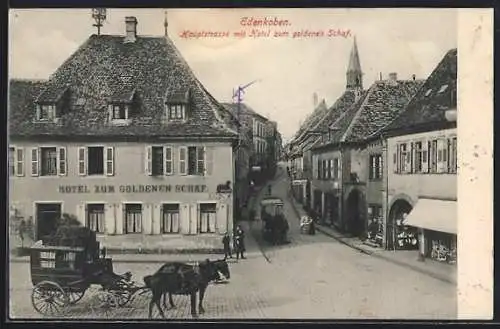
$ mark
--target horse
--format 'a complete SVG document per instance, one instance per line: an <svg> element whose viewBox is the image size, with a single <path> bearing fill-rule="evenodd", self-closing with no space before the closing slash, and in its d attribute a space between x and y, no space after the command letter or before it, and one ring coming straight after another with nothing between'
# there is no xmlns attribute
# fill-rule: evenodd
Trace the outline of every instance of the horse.
<svg viewBox="0 0 500 329"><path fill-rule="evenodd" d="M165 264L156 272L152 275L145 276L143 279L146 287L152 291L152 298L149 305L149 318L152 317L153 306L156 305L162 317L165 318L165 315L160 305L161 297L168 293L169 297L170 306L175 307L172 299L172 295L190 295L191 301L191 315L197 318L196 305L196 301L197 293L199 293L199 314L204 313L204 309L202 305L205 292L209 282L214 280L219 277L218 272L212 262L207 259L203 262L191 265L180 262L170 262ZM164 296L164 304L166 303Z"/></svg>
<svg viewBox="0 0 500 329"><path fill-rule="evenodd" d="M220 282L221 280L220 274L222 274L226 279L230 279L230 272L228 263L222 259L217 260L208 262L211 266L209 278L209 282ZM172 297L173 293L169 292L165 292L163 295L163 308L167 309L166 299L168 293L170 307L175 308ZM158 271L160 272L173 263L168 263L164 265ZM202 304L203 298L200 294L200 303L199 307L201 311L203 309Z"/></svg>

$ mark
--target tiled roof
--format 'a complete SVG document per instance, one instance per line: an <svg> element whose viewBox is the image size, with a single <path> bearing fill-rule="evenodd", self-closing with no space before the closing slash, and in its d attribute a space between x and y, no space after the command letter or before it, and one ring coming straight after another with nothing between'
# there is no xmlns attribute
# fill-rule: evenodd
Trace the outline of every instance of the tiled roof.
<svg viewBox="0 0 500 329"><path fill-rule="evenodd" d="M92 35L82 46L61 65L45 84L44 90L35 96L41 102L54 102L68 90L70 103L58 123L43 123L35 122L35 103L31 102L23 106L18 98L12 97L9 107L11 118L9 122L11 135L28 137L44 135L51 136L121 136L180 137L191 136L236 137L236 132L227 125L222 117L227 112L206 90L193 73L170 39L166 37L152 37L138 36L135 42L123 43L124 36L100 35ZM127 101L134 95L137 99L138 110L129 125L119 126L107 123L107 102L112 101ZM189 90L190 102L188 120L183 123L165 122L165 103L182 99ZM23 91L14 90L20 85L16 82L11 82L11 93L16 94Z"/></svg>
<svg viewBox="0 0 500 329"><path fill-rule="evenodd" d="M334 123L330 125L331 132L329 141L324 143L316 142L315 147L344 142L358 142L376 134L397 116L404 108L422 85L424 81L416 80L401 80L393 81L385 80L383 81L377 81L366 91L362 92L356 103L343 113Z"/></svg>
<svg viewBox="0 0 500 329"><path fill-rule="evenodd" d="M452 49L445 55L418 92L400 115L384 129L384 132L401 130L403 131L412 127L421 126L430 126L433 124L447 123L444 112L448 109L457 109L457 49Z"/></svg>
<svg viewBox="0 0 500 329"><path fill-rule="evenodd" d="M37 96L45 85L46 81L38 80L23 80L20 79L16 80L12 80L9 82L8 95L8 101L12 108L15 103L16 111L9 111L8 116L9 114L8 122L19 122L25 119L25 113L29 112L34 110L33 104Z"/></svg>
<svg viewBox="0 0 500 329"><path fill-rule="evenodd" d="M294 140L299 141L303 136L305 132L313 127L321 120L328 110L328 108L324 99L323 99L309 116L308 116L299 129L296 134Z"/></svg>
<svg viewBox="0 0 500 329"><path fill-rule="evenodd" d="M313 130L321 132L327 131L328 127L333 123L346 111L355 103L356 97L354 90L347 90L338 98L336 102L332 105L321 119L316 125Z"/></svg>

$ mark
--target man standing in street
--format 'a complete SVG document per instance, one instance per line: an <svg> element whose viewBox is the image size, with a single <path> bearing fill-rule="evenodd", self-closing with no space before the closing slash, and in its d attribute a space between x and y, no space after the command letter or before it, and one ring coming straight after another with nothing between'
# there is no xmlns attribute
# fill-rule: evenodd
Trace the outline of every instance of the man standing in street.
<svg viewBox="0 0 500 329"><path fill-rule="evenodd" d="M231 250L230 245L230 238L228 233L226 232L222 240L224 248L224 260L226 260L229 255L229 258L232 258Z"/></svg>
<svg viewBox="0 0 500 329"><path fill-rule="evenodd" d="M245 249L244 240L244 232L239 224L236 229L235 235L234 238L236 253L236 258L239 259L240 254L242 259L245 259L244 254Z"/></svg>

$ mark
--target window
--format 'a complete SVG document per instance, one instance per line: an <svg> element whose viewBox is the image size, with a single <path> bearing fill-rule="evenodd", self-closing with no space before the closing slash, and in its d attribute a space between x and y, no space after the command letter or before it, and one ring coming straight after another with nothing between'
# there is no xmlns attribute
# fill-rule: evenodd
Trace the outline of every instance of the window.
<svg viewBox="0 0 500 329"><path fill-rule="evenodd" d="M180 223L179 204L164 204L162 208L162 219L161 226L162 233L179 233L180 227Z"/></svg>
<svg viewBox="0 0 500 329"><path fill-rule="evenodd" d="M322 175L322 179L326 179L327 177L327 171L328 169L327 160L323 160L322 166L323 170Z"/></svg>
<svg viewBox="0 0 500 329"><path fill-rule="evenodd" d="M115 120L120 119L128 119L128 109L126 105L122 104L118 105L113 105L113 114L112 118Z"/></svg>
<svg viewBox="0 0 500 329"><path fill-rule="evenodd" d="M43 121L50 121L55 119L56 117L56 110L55 105L38 105L37 107L38 113L37 118L38 116L38 120Z"/></svg>
<svg viewBox="0 0 500 329"><path fill-rule="evenodd" d="M407 145L405 144L400 144L399 147L399 157L398 172L400 173L404 173L406 172L407 164L407 155L408 157L407 150Z"/></svg>
<svg viewBox="0 0 500 329"><path fill-rule="evenodd" d="M382 164L382 157L381 153L376 155L370 155L370 167L369 178L372 180L377 180L382 178L383 167Z"/></svg>
<svg viewBox="0 0 500 329"><path fill-rule="evenodd" d="M321 178L322 168L322 162L319 158L317 161L317 179L321 179L322 177Z"/></svg>
<svg viewBox="0 0 500 329"><path fill-rule="evenodd" d="M125 234L136 233L142 233L142 204L125 204Z"/></svg>
<svg viewBox="0 0 500 329"><path fill-rule="evenodd" d="M104 233L104 225L105 221L104 214L105 214L104 209L104 204L88 204L87 207L87 214L86 219L87 227L91 230L97 233Z"/></svg>
<svg viewBox="0 0 500 329"><path fill-rule="evenodd" d="M104 147L88 147L88 175L103 175L104 173Z"/></svg>
<svg viewBox="0 0 500 329"><path fill-rule="evenodd" d="M41 165L40 176L52 176L57 175L57 148L53 147L42 147L41 149L40 147L41 161Z"/></svg>
<svg viewBox="0 0 500 329"><path fill-rule="evenodd" d="M435 173L437 172L438 162L438 142L437 140L433 140L427 143L430 143L428 144L430 152L429 157L429 169L431 173Z"/></svg>
<svg viewBox="0 0 500 329"><path fill-rule="evenodd" d="M448 86L447 84L445 85L444 85L439 89L438 93L442 93L447 90Z"/></svg>
<svg viewBox="0 0 500 329"><path fill-rule="evenodd" d="M330 159L329 164L329 175L330 177L328 178L332 179L335 178L335 170L334 161L337 159Z"/></svg>
<svg viewBox="0 0 500 329"><path fill-rule="evenodd" d="M14 147L10 147L9 150L9 174L10 176L14 176L16 171L15 170L15 149Z"/></svg>
<svg viewBox="0 0 500 329"><path fill-rule="evenodd" d="M87 147L80 147L78 150L78 167L79 175L106 175L110 176L114 175L114 165L115 161L114 154L114 147L92 146Z"/></svg>
<svg viewBox="0 0 500 329"><path fill-rule="evenodd" d="M152 147L152 175L155 176L159 176L164 174L164 164L163 151L163 147L159 146L156 146Z"/></svg>
<svg viewBox="0 0 500 329"><path fill-rule="evenodd" d="M449 153L448 151L449 156L448 167L448 172L451 173L456 173L457 171L457 139L458 138L454 137L448 140Z"/></svg>
<svg viewBox="0 0 500 329"><path fill-rule="evenodd" d="M205 149L206 148L202 147L191 146L187 148L187 174L190 175L205 175ZM184 155L186 152L181 152L181 166L185 165L186 160ZM185 148L181 148L181 150L185 150Z"/></svg>
<svg viewBox="0 0 500 329"><path fill-rule="evenodd" d="M423 164L423 157L422 142L416 142L414 143L415 153L415 158L414 167L415 173L420 173L422 172Z"/></svg>
<svg viewBox="0 0 500 329"><path fill-rule="evenodd" d="M372 204L368 206L368 211L369 219L373 220L374 219L381 219L382 217L382 206L378 204Z"/></svg>
<svg viewBox="0 0 500 329"><path fill-rule="evenodd" d="M200 233L215 233L216 229L216 203L207 203L203 204L200 204L200 218L199 229Z"/></svg>
<svg viewBox="0 0 500 329"><path fill-rule="evenodd" d="M336 158L334 160L334 177L335 179L339 179L340 177L340 171L339 160L340 159Z"/></svg>
<svg viewBox="0 0 500 329"><path fill-rule="evenodd" d="M169 105L168 106L168 116L169 120L183 120L185 119L186 111L186 106L183 104L171 104Z"/></svg>

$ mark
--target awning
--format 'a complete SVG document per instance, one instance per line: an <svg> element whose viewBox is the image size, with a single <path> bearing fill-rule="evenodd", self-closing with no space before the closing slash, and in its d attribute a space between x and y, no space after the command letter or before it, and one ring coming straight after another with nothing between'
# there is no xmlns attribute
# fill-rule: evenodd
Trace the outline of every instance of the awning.
<svg viewBox="0 0 500 329"><path fill-rule="evenodd" d="M457 235L457 201L449 201L429 199L419 199L416 205L413 209L407 216L404 222L405 225L417 227L425 229L448 233Z"/></svg>

